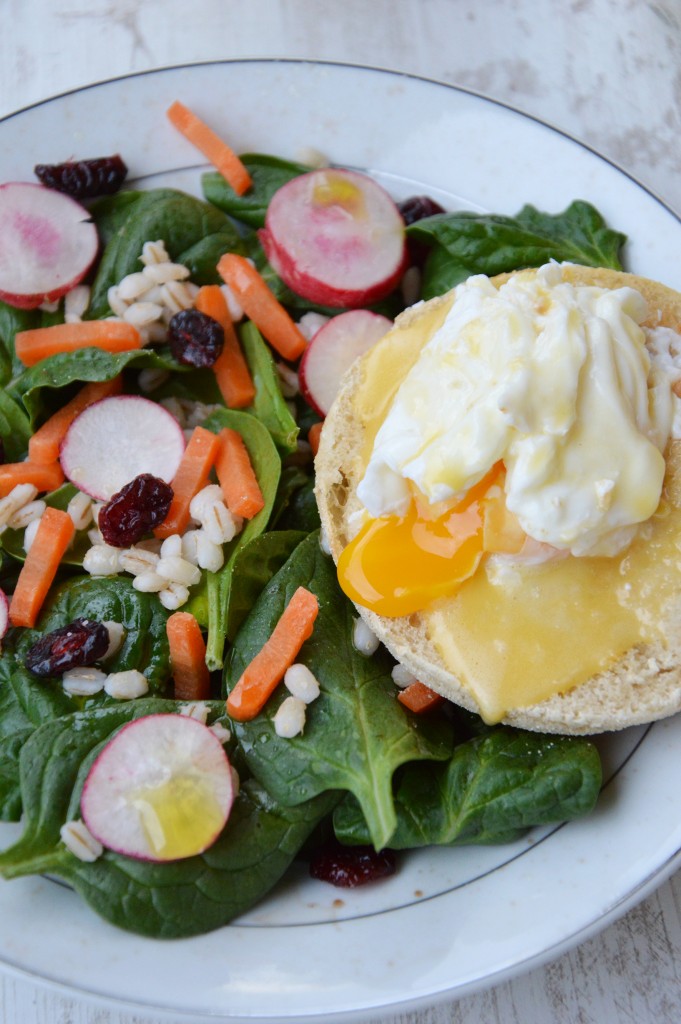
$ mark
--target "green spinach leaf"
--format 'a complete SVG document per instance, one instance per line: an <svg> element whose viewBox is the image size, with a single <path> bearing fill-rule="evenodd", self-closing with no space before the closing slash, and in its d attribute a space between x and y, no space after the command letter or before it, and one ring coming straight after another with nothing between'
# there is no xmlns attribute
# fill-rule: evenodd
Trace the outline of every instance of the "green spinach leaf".
<svg viewBox="0 0 681 1024"><path fill-rule="evenodd" d="M226 615L225 633L228 640L232 641L264 588L287 560L298 545L306 537L306 531L292 530L269 531L254 538L235 552L231 573L231 584Z"/></svg>
<svg viewBox="0 0 681 1024"><path fill-rule="evenodd" d="M245 411L251 414L267 427L279 451L284 455L295 452L298 433L298 426L290 412L282 395L274 360L270 350L255 325L249 321L240 328L240 337L246 359L254 382L256 394L253 404Z"/></svg>
<svg viewBox="0 0 681 1024"><path fill-rule="evenodd" d="M142 700L115 707L98 709L47 722L25 743L21 756L21 780L25 811L25 830L18 842L0 855L0 873L7 879L40 872L56 875L72 885L100 915L121 928L157 938L178 938L203 933L224 925L260 900L279 879L311 832L333 806L338 796L332 793L297 808L279 808L254 780L244 779L225 829L215 844L199 856L165 864L135 860L107 851L93 863L80 862L60 841L61 824L78 817L81 791L89 767L101 746L126 723L145 714L174 712L178 706L172 701ZM213 716L222 706L213 706Z"/></svg>
<svg viewBox="0 0 681 1024"><path fill-rule="evenodd" d="M600 213L588 203L575 200L560 214L553 215L541 212L531 205L525 205L515 217L467 212L442 213L417 222L408 228L408 237L432 247L425 268L422 293L424 299L442 294L473 274L493 275L521 268L538 266L552 259L592 266L622 269L619 254L626 239L624 235L609 228Z"/></svg>
<svg viewBox="0 0 681 1024"><path fill-rule="evenodd" d="M20 401L26 410L33 429L70 398L75 385L87 382L110 380L128 368L140 369L147 368L169 370L179 374L185 372L172 357L167 347L140 349L112 354L96 348L87 348L53 355L26 369L9 384L7 392L15 401Z"/></svg>
<svg viewBox="0 0 681 1024"><path fill-rule="evenodd" d="M81 616L99 621L113 621L123 625L125 632L124 640L118 652L107 661L107 671L116 672L137 669L147 677L151 693L163 693L170 674L168 644L166 633L167 612L154 594L145 594L134 590L131 579L122 577L93 578L78 576L63 583L56 589L45 608L39 622L39 630L23 630L16 650L22 663L29 647L42 635L67 624Z"/></svg>
<svg viewBox="0 0 681 1024"><path fill-rule="evenodd" d="M19 820L22 808L19 773L19 757L22 746L37 727L45 721L61 716L76 709L74 701L64 693L63 689L52 684L41 685L33 675L24 668L23 661L15 654L17 631L12 631L3 642L3 651L0 660L0 820Z"/></svg>
<svg viewBox="0 0 681 1024"><path fill-rule="evenodd" d="M201 615L201 607L196 603L202 599L202 587L205 587L205 606L207 614L208 635L207 642L207 664L211 670L222 667L227 625L229 617L230 597L234 573L234 562L238 551L263 532L267 526L277 491L281 469L281 461L268 431L256 418L244 412L222 409L211 414L204 422L204 428L217 433L225 427L234 429L242 436L263 495L264 506L253 518L246 522L242 530L225 549L225 564L218 573L204 573L205 581L198 590L195 602L189 607L197 612L202 624L206 624Z"/></svg>
<svg viewBox="0 0 681 1024"><path fill-rule="evenodd" d="M0 301L0 387L6 385L12 377L21 373L24 369L24 365L16 356L14 340L17 332L45 326L63 321L63 312L60 306L55 312L49 312L38 309L26 310L17 308Z"/></svg>
<svg viewBox="0 0 681 1024"><path fill-rule="evenodd" d="M90 213L96 225L100 241L100 245L103 249L122 227L133 210L135 205L144 194L142 190L123 190L109 196L103 196L93 201L90 207Z"/></svg>
<svg viewBox="0 0 681 1024"><path fill-rule="evenodd" d="M252 185L244 195L238 196L220 173L214 172L205 173L202 178L202 189L206 199L238 220L254 228L263 227L269 202L277 190L292 179L311 170L309 166L284 160L265 154L245 154L240 158L251 175Z"/></svg>
<svg viewBox="0 0 681 1024"><path fill-rule="evenodd" d="M25 561L26 553L23 544L25 530L21 529L17 530L8 528L0 536L0 543L6 552L19 562ZM83 557L91 545L86 530L75 534L73 543L62 558L61 564L65 565L78 566L82 565ZM65 511L72 498L79 492L74 485L67 483L51 493L41 496L48 506Z"/></svg>
<svg viewBox="0 0 681 1024"><path fill-rule="evenodd" d="M25 456L32 431L30 421L22 406L16 401L4 390L0 387L0 435L2 439L5 457L8 462L18 462Z"/></svg>
<svg viewBox="0 0 681 1024"><path fill-rule="evenodd" d="M318 596L319 612L311 638L302 647L298 660L307 665L320 682L321 695L308 706L305 733L290 740L278 737L272 719L286 694L283 686L272 696L263 712L251 721L232 724L251 771L279 803L293 806L328 790L349 790L358 799L369 825L372 841L378 849L388 844L397 824L391 786L392 774L400 764L413 760L449 758L453 749L450 723L439 716L417 721L397 702L391 673L392 660L382 648L370 659L358 653L353 643L354 608L339 589L332 560L322 553L316 532L299 544L284 566L264 589L232 646L225 672L226 688L230 690L268 637L297 587L304 586Z"/></svg>
<svg viewBox="0 0 681 1024"><path fill-rule="evenodd" d="M226 216L214 206L186 194L170 189L156 189L138 194L134 201L126 199L122 210L114 210L113 204L107 211L110 236L104 251L95 279L87 316L93 320L110 314L107 296L109 287L118 283L127 275L141 269L140 258L144 243L150 240L163 240L171 259L185 264L185 258L190 259L193 278L197 284L215 282L215 260L211 265L209 279L205 279L207 253L218 256L227 251L242 252L242 245L239 234Z"/></svg>
<svg viewBox="0 0 681 1024"><path fill-rule="evenodd" d="M278 498L278 510L277 519L273 518L272 527L281 530L285 530L297 528L306 532L313 532L320 528L321 522L314 492L314 479L311 475L301 472L300 477L289 470L294 471L300 467L287 467L282 474L282 479L287 473L286 485L291 485L291 489L285 494L281 489ZM294 482L299 485L293 487Z"/></svg>
<svg viewBox="0 0 681 1024"><path fill-rule="evenodd" d="M495 844L514 841L531 827L556 823L582 816L594 808L601 784L601 765L596 747L586 739L560 736L549 736L503 727L497 727L458 746L447 764L415 763L404 767L395 790L398 824L390 842L391 848L402 849L433 845ZM334 828L341 841L352 844L368 842L371 832L355 799L346 799L334 812Z"/></svg>

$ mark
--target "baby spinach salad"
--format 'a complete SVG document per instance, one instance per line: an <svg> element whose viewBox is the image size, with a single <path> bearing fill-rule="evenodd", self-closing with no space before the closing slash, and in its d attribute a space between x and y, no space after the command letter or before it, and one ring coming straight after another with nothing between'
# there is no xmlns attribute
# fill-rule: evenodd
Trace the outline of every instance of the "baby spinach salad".
<svg viewBox="0 0 681 1024"><path fill-rule="evenodd" d="M0 658L0 819L24 823L20 840L0 854L0 873L6 879L39 872L65 880L108 922L157 939L189 936L223 926L262 899L302 853L308 859L331 842L401 853L420 846L511 843L529 829L583 816L595 807L601 780L600 759L591 741L489 726L448 703L418 715L398 701L393 659L384 648L357 644L357 613L338 586L334 564L325 549L313 493L314 465L310 443L321 414L298 387L298 358L279 353L256 316L243 315L217 267L226 253L236 254L257 272L305 339L351 304L392 319L404 306L403 274L416 266L423 299L443 292L473 273L495 274L556 259L619 268L624 237L607 226L596 209L579 199L558 215L525 206L515 217L444 211L402 220L400 206L375 216L397 219L398 256L386 255L383 285L360 286L301 271L285 235L289 212L280 197L313 169L272 156L252 153L241 158L252 184L239 195L216 170L202 176L203 199L167 188L142 191L131 188L85 202L98 239L99 256L78 282L54 301L0 301L1 568L11 615ZM210 734L211 756L226 757L231 767L220 826L201 851L165 859L154 836L160 820L184 831L181 788L159 798L144 783L112 800L111 817L138 806L143 823L119 825L148 831L151 855L128 855L125 842L106 844L83 829L82 808L97 758L140 720L166 721L170 715ZM315 602L316 618L294 657L315 697L304 702L302 726L281 725L290 690L280 681L255 715L230 717L225 703L275 630L300 588ZM221 288L253 389L248 399L230 407L216 366L178 359L175 316L197 306L209 286ZM175 500L187 490L183 521L175 505L151 518L133 542L119 546L107 531L116 494L152 471L131 467L153 433L153 467L159 450L179 451L173 471L165 471ZM44 520L51 512L74 525L32 620L16 614ZM257 511L234 516L227 505L216 444L237 436L260 491ZM24 345L44 328L96 325L101 339L119 322L139 332L140 343L118 349L108 344L56 345L38 358L27 358ZM200 692L187 696L169 622L179 612L192 619L205 653ZM63 429L53 458L62 476L57 486L33 485L12 467L33 465L57 419L74 402L82 404ZM107 652L63 672L49 670L56 645L75 645L93 623L107 626ZM212 457L189 483L179 481L186 453L199 440ZM352 176L326 182L323 201L330 208L360 183ZM64 454L78 442L91 447L100 466L80 472ZM131 446L106 417L123 401L136 436ZM48 674L31 671L29 653L42 643L48 652ZM101 488L110 462L125 466L113 493ZM214 804L209 782L192 778L190 796ZM73 433L85 412L93 417L84 441ZM148 482L139 485L143 505L156 509ZM177 527L163 533L164 516L177 515ZM361 202L380 204L367 185Z"/></svg>

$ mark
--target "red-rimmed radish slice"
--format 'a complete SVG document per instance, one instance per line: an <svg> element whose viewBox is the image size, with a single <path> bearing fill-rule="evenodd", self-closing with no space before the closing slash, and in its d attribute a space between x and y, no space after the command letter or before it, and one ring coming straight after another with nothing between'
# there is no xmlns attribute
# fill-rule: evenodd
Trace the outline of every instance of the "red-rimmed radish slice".
<svg viewBox="0 0 681 1024"><path fill-rule="evenodd" d="M355 360L373 346L392 326L392 321L385 317L367 310L349 310L330 319L313 336L301 360L299 368L299 382L302 395L319 415L326 416L336 396L342 376Z"/></svg>
<svg viewBox="0 0 681 1024"><path fill-rule="evenodd" d="M0 640L4 637L7 631L9 624L9 602L7 597L4 592L5 591L0 590Z"/></svg>
<svg viewBox="0 0 681 1024"><path fill-rule="evenodd" d="M162 862L196 856L213 844L226 824L235 797L232 770L220 740L209 728L194 719L178 714L155 714L134 720L119 730L98 755L86 779L81 799L81 811L84 823L95 838L106 848L133 858Z"/></svg>
<svg viewBox="0 0 681 1024"><path fill-rule="evenodd" d="M139 396L112 396L90 405L74 419L65 436L60 449L60 460L65 476L81 490L97 500L107 501L135 477L148 472L170 484L178 468L185 448L185 438L178 421L160 404Z"/></svg>
<svg viewBox="0 0 681 1024"><path fill-rule="evenodd" d="M71 197L36 183L11 182L0 186L0 299L18 308L35 308L44 302L58 299L82 280L96 257L99 244L97 230L87 210Z"/></svg>
<svg viewBox="0 0 681 1024"><path fill-rule="evenodd" d="M299 176L281 187L269 203L264 229L258 233L268 259L285 284L298 294L314 302L338 308L366 306L381 299L396 287L406 266L405 224L397 207L386 191L369 177L356 172L326 168Z"/></svg>

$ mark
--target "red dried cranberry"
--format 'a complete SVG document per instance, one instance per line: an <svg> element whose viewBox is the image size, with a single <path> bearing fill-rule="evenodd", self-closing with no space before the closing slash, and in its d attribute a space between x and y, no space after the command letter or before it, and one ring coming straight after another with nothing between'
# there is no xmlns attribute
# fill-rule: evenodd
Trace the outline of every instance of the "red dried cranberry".
<svg viewBox="0 0 681 1024"><path fill-rule="evenodd" d="M31 646L26 656L25 665L33 674L43 677L59 675L73 668L92 665L106 654L109 644L109 634L107 628L101 623L83 618L78 618L69 624L45 635Z"/></svg>
<svg viewBox="0 0 681 1024"><path fill-rule="evenodd" d="M168 338L172 354L179 363L197 368L208 368L213 366L221 353L224 345L224 329L216 320L196 309L187 309L176 313L169 322Z"/></svg>
<svg viewBox="0 0 681 1024"><path fill-rule="evenodd" d="M166 519L173 496L172 487L160 478L147 473L139 475L123 487L100 511L98 519L98 526L106 543L115 547L129 547Z"/></svg>
<svg viewBox="0 0 681 1024"><path fill-rule="evenodd" d="M428 196L422 195L409 197L398 204L398 208L404 221L407 226L421 219L445 212L444 208Z"/></svg>
<svg viewBox="0 0 681 1024"><path fill-rule="evenodd" d="M394 874L396 870L396 857L392 850L385 849L377 852L372 846L344 846L338 842L332 841L313 854L310 863L310 875L314 878L328 882L338 887L353 888Z"/></svg>
<svg viewBox="0 0 681 1024"><path fill-rule="evenodd" d="M43 185L65 193L75 198L88 198L115 193L120 189L127 174L127 168L120 155L62 163L53 165L39 164L34 167L34 172Z"/></svg>

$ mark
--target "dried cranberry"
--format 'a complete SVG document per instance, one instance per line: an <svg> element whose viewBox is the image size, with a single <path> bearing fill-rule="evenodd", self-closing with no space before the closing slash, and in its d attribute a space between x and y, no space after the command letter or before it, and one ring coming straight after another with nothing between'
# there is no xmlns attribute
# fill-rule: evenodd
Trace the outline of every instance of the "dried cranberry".
<svg viewBox="0 0 681 1024"><path fill-rule="evenodd" d="M79 617L69 624L45 635L31 646L26 656L25 665L33 674L44 677L58 675L76 667L92 665L106 653L109 645L109 634L107 628L102 623Z"/></svg>
<svg viewBox="0 0 681 1024"><path fill-rule="evenodd" d="M417 221L436 214L440 214L445 212L444 208L428 196L421 195L409 197L398 204L398 208L404 221L407 226Z"/></svg>
<svg viewBox="0 0 681 1024"><path fill-rule="evenodd" d="M98 525L106 544L117 547L128 547L142 538L145 534L165 520L174 494L171 486L161 479L148 473L139 475L123 487L99 512Z"/></svg>
<svg viewBox="0 0 681 1024"><path fill-rule="evenodd" d="M385 849L378 852L371 846L345 846L332 840L313 854L310 863L310 876L328 882L338 887L353 888L394 874L396 870L396 858L393 851Z"/></svg>
<svg viewBox="0 0 681 1024"><path fill-rule="evenodd" d="M39 164L34 167L34 172L43 185L65 193L75 198L88 198L115 193L120 189L127 174L127 168L120 155L77 161L71 161L53 165Z"/></svg>
<svg viewBox="0 0 681 1024"><path fill-rule="evenodd" d="M222 351L224 344L224 330L220 324L211 317L194 308L177 312L169 321L168 338L173 356L182 364L200 368L208 368L214 365Z"/></svg>

